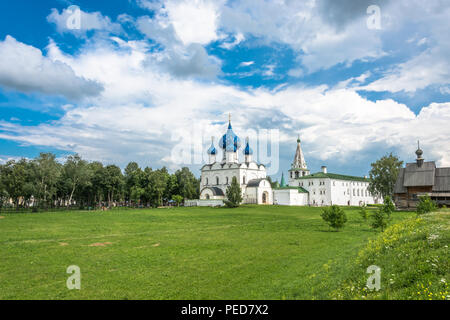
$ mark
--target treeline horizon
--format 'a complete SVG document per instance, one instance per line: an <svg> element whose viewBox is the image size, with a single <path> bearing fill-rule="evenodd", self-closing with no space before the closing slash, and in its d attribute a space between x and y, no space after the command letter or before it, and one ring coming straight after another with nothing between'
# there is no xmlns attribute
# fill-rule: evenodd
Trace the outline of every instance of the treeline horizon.
<svg viewBox="0 0 450 320"><path fill-rule="evenodd" d="M186 166L172 174L169 173L166 167L154 170L150 167L141 168L136 162L130 162L123 171L116 165L105 165L98 161L90 162L81 158L78 154L68 156L65 162L61 163L56 160L56 155L52 153L41 153L38 157L31 159L10 160L4 164L0 164L0 207L29 208L50 208L73 207L83 208L104 206L111 207L117 205L158 207L174 201L178 204L187 199L195 199L199 197L200 181Z"/></svg>

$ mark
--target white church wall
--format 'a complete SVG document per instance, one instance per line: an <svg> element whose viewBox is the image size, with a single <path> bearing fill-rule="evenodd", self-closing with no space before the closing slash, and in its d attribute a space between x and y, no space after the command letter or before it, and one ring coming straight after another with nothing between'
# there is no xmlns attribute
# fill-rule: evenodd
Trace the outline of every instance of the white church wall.
<svg viewBox="0 0 450 320"><path fill-rule="evenodd" d="M278 190L274 190L274 204L279 205L302 206L306 206L309 204L308 197L308 193L302 193L300 192L296 189L276 189Z"/></svg>

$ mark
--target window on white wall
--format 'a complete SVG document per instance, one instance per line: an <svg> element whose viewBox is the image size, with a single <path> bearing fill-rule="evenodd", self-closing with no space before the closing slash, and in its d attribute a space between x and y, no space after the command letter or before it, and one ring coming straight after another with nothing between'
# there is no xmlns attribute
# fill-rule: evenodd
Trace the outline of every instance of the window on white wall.
<svg viewBox="0 0 450 320"><path fill-rule="evenodd" d="M216 184L219 185L219 177L216 177Z"/></svg>

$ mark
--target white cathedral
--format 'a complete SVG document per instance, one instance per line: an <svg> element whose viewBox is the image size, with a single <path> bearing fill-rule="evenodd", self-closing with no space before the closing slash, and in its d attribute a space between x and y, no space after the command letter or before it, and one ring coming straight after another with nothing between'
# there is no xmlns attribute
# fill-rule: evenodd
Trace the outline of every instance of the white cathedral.
<svg viewBox="0 0 450 320"><path fill-rule="evenodd" d="M304 206L318 206L341 205L354 206L379 203L382 199L370 193L368 189L369 181L366 177L358 177L331 173L327 173L327 167L323 166L321 172L311 174L307 167L301 144L300 137L297 141L297 147L294 160L289 171L289 177L288 184L286 184L283 172L280 184L273 188L267 177L265 165L256 163L252 158L253 152L247 138L243 149L244 159L243 163L239 161L239 151L241 147L241 140L233 131L230 119L227 131L219 141L219 146L222 151L222 159L218 158L218 152L214 145L214 140L212 139L211 146L208 150L209 162L201 168L200 195L200 200L186 200L185 206L222 206L226 197L226 191L234 176L240 184L244 204L254 204Z"/></svg>

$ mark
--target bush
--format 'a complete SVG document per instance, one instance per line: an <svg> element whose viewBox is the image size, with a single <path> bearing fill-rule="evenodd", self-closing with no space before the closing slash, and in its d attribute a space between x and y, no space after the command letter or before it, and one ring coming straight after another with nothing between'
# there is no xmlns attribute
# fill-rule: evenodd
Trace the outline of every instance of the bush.
<svg viewBox="0 0 450 320"><path fill-rule="evenodd" d="M395 206L390 196L386 196L384 199L384 203L382 207L383 212L386 214L389 219L390 219L391 215L395 210Z"/></svg>
<svg viewBox="0 0 450 320"><path fill-rule="evenodd" d="M347 221L347 218L344 210L340 207L336 205L332 205L334 206L324 208L322 212L321 216L325 222L327 222L331 228L333 228L337 231L344 226Z"/></svg>
<svg viewBox="0 0 450 320"><path fill-rule="evenodd" d="M423 196L419 197L419 202L416 210L417 214L418 215L419 215L431 212L437 210L437 207L435 202L427 195L425 196Z"/></svg>
<svg viewBox="0 0 450 320"><path fill-rule="evenodd" d="M362 206L360 210L359 209L359 213L361 217L364 220L362 221L367 221L367 217L368 218L366 206Z"/></svg>
<svg viewBox="0 0 450 320"><path fill-rule="evenodd" d="M180 195L173 195L172 198L173 201L175 201L176 205L179 207L182 202L183 202L184 198Z"/></svg>
<svg viewBox="0 0 450 320"><path fill-rule="evenodd" d="M385 208L380 208L372 213L371 217L372 221L370 225L375 230L379 228L381 229L382 233L386 227L388 223L389 219L388 213L383 209Z"/></svg>

